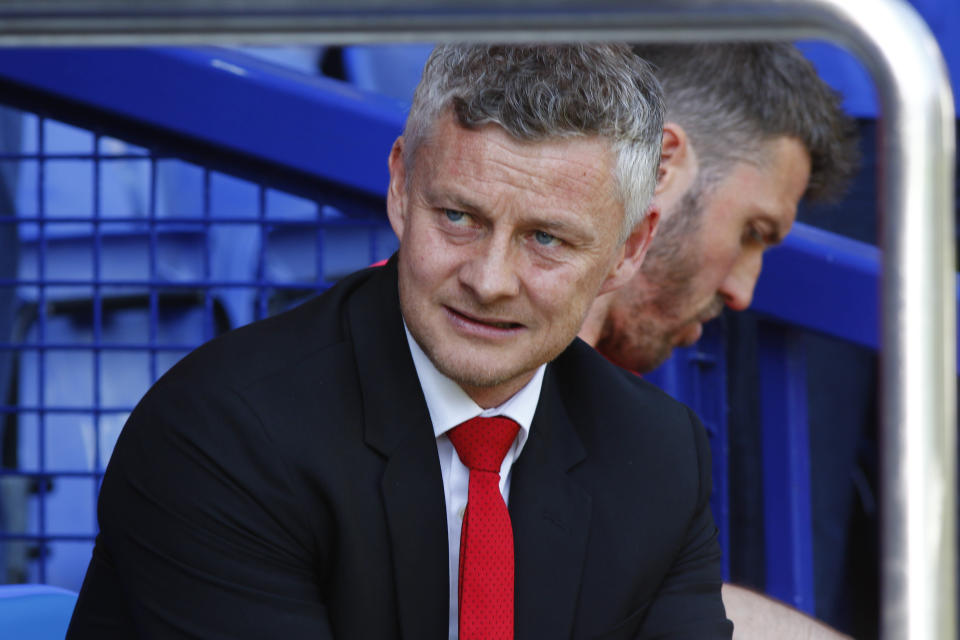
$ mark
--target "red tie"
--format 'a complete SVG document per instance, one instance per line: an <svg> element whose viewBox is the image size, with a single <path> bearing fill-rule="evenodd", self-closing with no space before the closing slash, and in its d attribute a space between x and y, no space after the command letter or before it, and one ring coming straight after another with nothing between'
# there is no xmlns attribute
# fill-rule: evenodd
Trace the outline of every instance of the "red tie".
<svg viewBox="0 0 960 640"><path fill-rule="evenodd" d="M500 469L504 457L515 439L519 427L512 419L501 417L477 417L462 423L448 433L461 461L469 468L468 501L461 532L459 570L459 640L512 640L514 629L514 550L512 529L508 510L499 489Z"/></svg>

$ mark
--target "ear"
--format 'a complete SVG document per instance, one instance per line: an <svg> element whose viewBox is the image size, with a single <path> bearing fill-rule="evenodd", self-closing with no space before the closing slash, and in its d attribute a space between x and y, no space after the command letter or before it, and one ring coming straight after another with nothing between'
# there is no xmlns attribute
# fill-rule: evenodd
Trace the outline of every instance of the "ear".
<svg viewBox="0 0 960 640"><path fill-rule="evenodd" d="M679 188L679 193L685 193L687 188L691 185L697 173L698 167L697 157L694 149L685 130L676 122L669 121L664 123L661 151L661 157L655 191L655 195L659 196L674 189Z"/></svg>
<svg viewBox="0 0 960 640"><path fill-rule="evenodd" d="M388 165L390 178L387 196L387 213L389 221L398 239L402 241L406 215L407 185L406 168L403 157L404 140L402 136L397 138L394 143L388 158Z"/></svg>
<svg viewBox="0 0 960 640"><path fill-rule="evenodd" d="M643 221L635 227L621 248L621 254L602 285L598 294L599 295L618 289L632 279L639 269L654 237L660 218L660 209L655 205L651 205Z"/></svg>

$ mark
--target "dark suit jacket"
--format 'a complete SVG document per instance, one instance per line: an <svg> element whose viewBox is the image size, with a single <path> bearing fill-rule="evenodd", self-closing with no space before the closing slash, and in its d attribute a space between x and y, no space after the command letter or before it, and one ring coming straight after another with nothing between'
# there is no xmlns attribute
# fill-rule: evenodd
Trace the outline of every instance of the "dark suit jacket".
<svg viewBox="0 0 960 640"><path fill-rule="evenodd" d="M193 637L369 640L442 640L448 627L448 553L444 495L435 440L399 315L395 263L349 277L322 296L294 310L224 335L193 352L156 383L130 416L108 466L99 501L100 532L67 638ZM547 370L530 437L514 468L509 502L516 545L516 635L517 639L604 638L730 638L720 598L720 553L708 504L710 485L709 455L703 428L691 412L637 377L615 368L578 339Z"/></svg>

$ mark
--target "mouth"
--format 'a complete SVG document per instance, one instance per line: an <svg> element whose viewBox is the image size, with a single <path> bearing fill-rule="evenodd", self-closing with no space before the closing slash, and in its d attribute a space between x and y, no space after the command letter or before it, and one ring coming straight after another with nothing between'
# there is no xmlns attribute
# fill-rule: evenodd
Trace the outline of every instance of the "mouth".
<svg viewBox="0 0 960 640"><path fill-rule="evenodd" d="M709 322L719 316L723 309L723 304L718 300L713 303L702 312L685 325L677 338L676 346L687 347L692 346L702 337L703 331L703 325Z"/></svg>
<svg viewBox="0 0 960 640"><path fill-rule="evenodd" d="M512 333L525 327L522 324L498 318L490 318L477 316L469 314L447 306L443 307L450 318L459 326L469 329L487 330L502 333Z"/></svg>
<svg viewBox="0 0 960 640"><path fill-rule="evenodd" d="M698 319L699 322L704 323L711 321L720 315L724 308L724 302L718 296L704 311Z"/></svg>
<svg viewBox="0 0 960 640"><path fill-rule="evenodd" d="M685 347L693 346L702 336L703 326L700 321L695 321L686 326L686 327L682 333L677 337L676 346Z"/></svg>

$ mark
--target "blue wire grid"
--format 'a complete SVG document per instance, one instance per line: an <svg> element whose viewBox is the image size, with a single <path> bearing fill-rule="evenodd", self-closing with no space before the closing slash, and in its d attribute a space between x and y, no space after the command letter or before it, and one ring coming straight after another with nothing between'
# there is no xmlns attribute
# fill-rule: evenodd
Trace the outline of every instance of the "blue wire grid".
<svg viewBox="0 0 960 640"><path fill-rule="evenodd" d="M0 389L2 426L0 482L0 582L38 582L79 589L96 532L96 500L103 472L123 422L148 387L183 355L219 333L280 311L322 290L347 273L389 256L397 244L384 216L370 215L369 200L352 211L341 192L335 206L299 198L262 183L245 181L89 130L80 129L28 112L10 112L23 129L19 148L0 148L0 163L13 211L0 211L0 251L19 252L15 274L0 272L0 292L12 293L15 305L0 310L12 320L11 336L0 335L0 365L10 372L10 390Z"/></svg>

